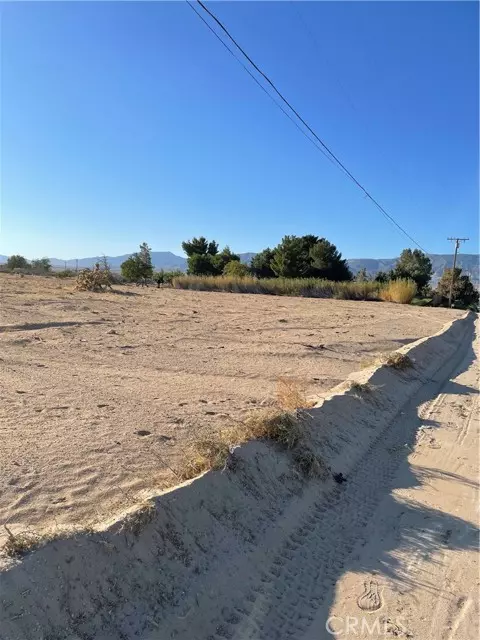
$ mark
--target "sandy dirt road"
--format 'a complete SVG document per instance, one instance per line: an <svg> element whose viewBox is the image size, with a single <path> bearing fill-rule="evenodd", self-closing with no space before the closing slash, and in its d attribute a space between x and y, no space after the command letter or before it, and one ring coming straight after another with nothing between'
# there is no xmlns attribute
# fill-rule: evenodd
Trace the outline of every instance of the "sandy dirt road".
<svg viewBox="0 0 480 640"><path fill-rule="evenodd" d="M232 638L255 640L327 640L331 638L408 638L420 640L473 640L478 638L479 567L478 562L478 471L479 467L478 400L478 338L472 348L469 341L459 349L457 362L447 362L432 379L426 380L419 393L404 407L397 419L366 453L347 480L327 497L311 503L306 514L301 517L294 533L284 540L281 553L273 559L272 569L267 574L253 610Z"/></svg>
<svg viewBox="0 0 480 640"><path fill-rule="evenodd" d="M16 530L27 527L55 529L74 524L97 524L142 500L144 496L179 483L173 470L180 466L187 441L239 419L256 408L274 402L276 382L282 376L299 378L312 398L337 384L365 362L439 330L444 323L462 314L457 311L413 307L386 303L321 300L116 286L116 293L73 293L73 281L64 282L53 278L0 276L0 421L0 538L4 535L3 522Z"/></svg>

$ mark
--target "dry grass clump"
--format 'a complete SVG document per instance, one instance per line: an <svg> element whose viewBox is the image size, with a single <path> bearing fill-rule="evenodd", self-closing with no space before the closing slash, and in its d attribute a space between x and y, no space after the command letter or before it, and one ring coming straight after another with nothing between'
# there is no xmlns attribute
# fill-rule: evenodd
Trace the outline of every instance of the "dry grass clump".
<svg viewBox="0 0 480 640"><path fill-rule="evenodd" d="M259 439L274 442L283 449L292 451L295 464L306 477L324 476L325 469L323 464L310 447L306 433L305 415L301 410L310 406L305 394L305 385L299 380L291 378L279 378L277 385L277 406L267 409L253 412L242 422L238 422L216 434L192 443L186 457L186 462L180 474L181 479L190 479L206 471L225 469L233 448L250 440Z"/></svg>
<svg viewBox="0 0 480 640"><path fill-rule="evenodd" d="M350 384L350 390L358 394L368 394L372 392L372 386L368 383L360 383L356 381L352 381Z"/></svg>
<svg viewBox="0 0 480 640"><path fill-rule="evenodd" d="M301 381L294 378L280 377L277 382L276 396L278 407L287 411L293 411L299 408L306 408L310 405L306 397L305 384Z"/></svg>
<svg viewBox="0 0 480 640"><path fill-rule="evenodd" d="M187 480L195 477L209 470L221 470L225 468L232 447L241 442L233 442L224 431L218 435L196 441L191 445L186 457L186 461L180 475L183 480Z"/></svg>
<svg viewBox="0 0 480 640"><path fill-rule="evenodd" d="M271 410L260 411L249 416L245 422L245 432L247 436L246 440L253 439L266 439L277 443L286 449L293 449L298 443L302 434L301 423L299 418L293 413L277 409L269 409Z"/></svg>
<svg viewBox="0 0 480 640"><path fill-rule="evenodd" d="M19 557L34 549L39 547L42 543L46 542L48 538L34 532L26 531L22 531L14 534L5 524L4 526L8 535L7 541L5 543L2 548L3 553L10 557Z"/></svg>
<svg viewBox="0 0 480 640"><path fill-rule="evenodd" d="M396 280L389 281L379 292L379 298L385 301L403 304L410 304L417 292L417 287L414 281L409 279L400 279Z"/></svg>
<svg viewBox="0 0 480 640"><path fill-rule="evenodd" d="M386 365L397 370L404 370L413 367L413 362L409 356L398 352L392 352L387 358L385 362Z"/></svg>

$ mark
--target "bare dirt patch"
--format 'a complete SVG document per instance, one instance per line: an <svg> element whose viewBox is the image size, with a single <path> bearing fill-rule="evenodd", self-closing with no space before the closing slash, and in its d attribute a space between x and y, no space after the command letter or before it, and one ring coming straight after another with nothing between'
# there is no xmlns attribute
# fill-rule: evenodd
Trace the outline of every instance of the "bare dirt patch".
<svg viewBox="0 0 480 640"><path fill-rule="evenodd" d="M243 418L257 408L274 404L278 378L292 377L303 382L307 396L315 398L344 379L364 362L439 330L445 322L461 315L455 311L373 303L184 291L151 288L117 287L118 293L73 292L73 283L38 277L20 278L1 274L0 377L0 525L33 527L39 530L73 524L89 525L103 520L150 495L178 482L178 470L190 442Z"/></svg>

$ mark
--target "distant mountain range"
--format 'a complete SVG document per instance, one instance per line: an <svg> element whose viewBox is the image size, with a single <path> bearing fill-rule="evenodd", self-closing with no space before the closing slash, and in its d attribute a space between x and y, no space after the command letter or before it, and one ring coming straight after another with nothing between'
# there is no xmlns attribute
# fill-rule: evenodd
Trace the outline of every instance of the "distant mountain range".
<svg viewBox="0 0 480 640"><path fill-rule="evenodd" d="M398 258L377 259L362 258L358 259L349 259L348 264L354 274L364 268L370 276L374 276L380 271L388 271L395 266ZM151 251L152 261L155 268L169 270L175 269L186 270L186 259L171 252L161 252ZM480 284L479 254L459 254L457 258L457 265L462 268L464 274L468 274L476 285ZM432 284L436 284L446 267L451 267L453 263L453 256L449 254L430 254L433 268ZM75 269L77 265L77 259L63 260L51 257L51 263L55 270L66 268ZM118 256L107 256L107 259L113 270L119 271L121 263L127 259L130 254ZM78 268L92 267L101 257L82 258L78 258ZM247 265L256 253L249 252L240 254L241 260ZM0 255L0 264L7 262L7 256Z"/></svg>

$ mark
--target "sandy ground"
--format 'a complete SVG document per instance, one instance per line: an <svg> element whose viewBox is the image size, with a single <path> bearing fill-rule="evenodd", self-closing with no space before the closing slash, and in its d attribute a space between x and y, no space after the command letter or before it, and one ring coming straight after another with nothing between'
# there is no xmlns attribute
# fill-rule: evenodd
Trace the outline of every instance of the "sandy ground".
<svg viewBox="0 0 480 640"><path fill-rule="evenodd" d="M478 365L479 343L477 338L474 357L469 353L458 369L431 400L421 403L417 409L421 424L410 454L391 479L361 539L355 547L347 570L337 582L334 599L327 618L323 612L314 620L303 640L339 637L348 638L396 637L429 640L473 640L479 637L480 572L478 560L479 490L479 438Z"/></svg>
<svg viewBox="0 0 480 640"><path fill-rule="evenodd" d="M448 324L437 334L401 348L415 364L403 372L382 365L351 374L351 380L369 384L368 391L342 384L323 396L309 412L306 426L311 447L331 472L321 478L305 478L298 470L293 453L261 441L252 441L232 451L226 469L209 473L157 496L147 508L93 532L60 536L21 558L1 558L0 587L0 634L9 640L68 639L125 640L193 640L328 640L333 637L356 638L398 638L420 640L475 640L478 636L478 340L473 344L473 316ZM334 481L339 470L344 481Z"/></svg>
<svg viewBox="0 0 480 640"><path fill-rule="evenodd" d="M72 293L72 283L37 277L15 277L1 274L0 363L1 423L0 432L0 524L9 523L11 527L60 527L66 524L91 524L102 521L153 491L176 484L185 444L189 439L243 417L247 411L274 401L276 380L283 375L300 379L314 398L375 357L439 330L445 322L459 316L459 312L376 303L291 298L119 287L116 294Z"/></svg>

